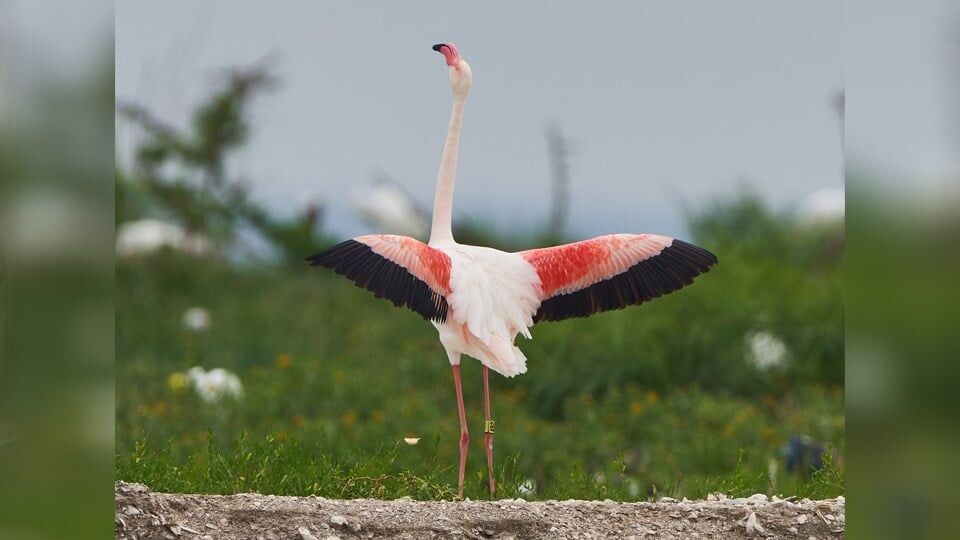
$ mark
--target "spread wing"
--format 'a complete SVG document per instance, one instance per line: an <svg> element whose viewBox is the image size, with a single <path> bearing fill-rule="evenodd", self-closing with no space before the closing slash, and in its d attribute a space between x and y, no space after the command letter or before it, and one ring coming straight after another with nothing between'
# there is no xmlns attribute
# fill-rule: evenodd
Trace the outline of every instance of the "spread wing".
<svg viewBox="0 0 960 540"><path fill-rule="evenodd" d="M412 238L395 235L367 235L345 241L306 259L313 266L326 267L352 280L358 286L373 292L377 298L388 298L395 306L408 308L429 320L444 322L448 312L446 295L450 293L450 259L448 255Z"/></svg>
<svg viewBox="0 0 960 540"><path fill-rule="evenodd" d="M615 234L555 247L528 250L520 253L535 269L540 279L541 303L533 321L556 321L574 317L584 317L595 313L637 305L689 285L697 275L706 272L717 262L717 258L707 250L683 241L656 235Z"/></svg>

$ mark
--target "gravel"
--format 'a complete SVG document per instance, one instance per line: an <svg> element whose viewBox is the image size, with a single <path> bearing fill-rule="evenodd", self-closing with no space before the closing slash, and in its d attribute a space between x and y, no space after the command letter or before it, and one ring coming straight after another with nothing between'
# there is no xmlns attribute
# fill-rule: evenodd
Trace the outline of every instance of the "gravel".
<svg viewBox="0 0 960 540"><path fill-rule="evenodd" d="M717 494L704 501L664 499L656 503L619 503L611 501L554 501L528 502L522 499L479 501L346 500L249 494L225 496L157 493L140 484L115 483L116 539L242 539L282 540L399 538L404 539L439 538L474 539L566 538L577 539L620 538L648 539L653 538L843 538L845 534L845 501L843 497L818 501L769 498L762 494L736 499Z"/></svg>

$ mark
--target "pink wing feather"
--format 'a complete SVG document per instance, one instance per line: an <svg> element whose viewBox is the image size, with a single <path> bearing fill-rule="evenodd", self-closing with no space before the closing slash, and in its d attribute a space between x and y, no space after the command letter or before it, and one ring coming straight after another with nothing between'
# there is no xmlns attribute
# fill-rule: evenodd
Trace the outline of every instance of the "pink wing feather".
<svg viewBox="0 0 960 540"><path fill-rule="evenodd" d="M540 279L541 305L533 320L555 321L573 317L584 317L598 312L622 308L641 303L671 292L691 283L694 277L706 271L717 262L716 257L708 251L688 243L663 236L645 234L641 235L615 234L560 246L530 250L519 253L535 269Z"/></svg>

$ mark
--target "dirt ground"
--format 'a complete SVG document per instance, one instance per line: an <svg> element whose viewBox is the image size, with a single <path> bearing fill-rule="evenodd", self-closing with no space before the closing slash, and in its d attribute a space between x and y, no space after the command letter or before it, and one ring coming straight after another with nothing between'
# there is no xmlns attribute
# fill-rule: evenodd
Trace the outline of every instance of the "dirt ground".
<svg viewBox="0 0 960 540"><path fill-rule="evenodd" d="M666 499L657 503L618 503L611 501L558 501L528 502L521 499L482 501L341 500L312 497L292 497L245 494L223 496L153 493L144 485L116 482L116 538L121 539L214 539L313 540L387 538L415 539L434 538L480 539L533 538L635 538L639 539L662 538L843 538L845 534L845 498L818 501L769 499L759 494L742 500L711 496L707 501L677 501Z"/></svg>

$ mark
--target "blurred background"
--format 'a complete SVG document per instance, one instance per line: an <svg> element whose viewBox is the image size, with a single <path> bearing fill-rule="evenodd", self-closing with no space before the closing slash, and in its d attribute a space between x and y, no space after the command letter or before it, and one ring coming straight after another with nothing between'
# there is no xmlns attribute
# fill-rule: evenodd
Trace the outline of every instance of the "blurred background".
<svg viewBox="0 0 960 540"><path fill-rule="evenodd" d="M323 492L322 473L340 467L339 494L377 494L377 481L354 474L373 461L380 472L414 471L390 485L418 496L443 496L455 480L456 413L446 364L432 328L334 276L302 268L301 256L350 236L372 231L422 235L450 102L442 64L427 47L436 41L457 41L477 79L467 107L455 210L458 239L514 250L617 231L660 232L697 242L719 254L721 264L690 288L639 308L534 328L534 342L519 342L532 362L524 378L492 380L499 460L519 494L633 497L738 489L820 496L844 492L847 473L853 480L851 537L940 537L954 529L956 431L957 210L960 17L951 2L827 2L805 7L753 2L597 7L562 5L482 12L423 2L401 9L289 4L283 11L215 3L6 2L0 2L0 170L2 174L2 356L0 360L0 534L12 537L103 537L113 513L110 478L146 481L157 488ZM467 363L464 382L472 426L479 426L479 368ZM470 489L480 495L480 446L472 452ZM817 466L831 471L820 484L802 478ZM301 468L315 479L282 476ZM236 473L269 470L270 478Z"/></svg>
<svg viewBox="0 0 960 540"><path fill-rule="evenodd" d="M521 485L503 484L501 496L586 497L594 492L563 484L576 471L620 498L704 496L707 486L738 471L741 491L796 494L827 457L836 475L817 495L841 495L845 445L843 313L840 276L844 239L842 10L839 2L795 7L748 1L731 7L658 4L623 8L617 16L584 4L445 10L431 4L367 7L298 3L282 11L270 6L204 2L177 7L149 2L124 2L116 10L117 186L117 460L120 477L160 489L338 494L338 485L260 470L231 469L229 484L203 476L219 454L249 443L254 457L297 441L305 463L323 456L347 462L386 446L397 471L437 462L451 468L434 480L453 486L459 432L451 377L434 328L332 274L306 267L302 258L350 236L372 232L408 234L426 240L437 167L451 101L445 66L430 45L454 40L473 67L475 82L466 110L455 205L456 236L460 242L517 250L615 232L653 232L686 238L717 253L722 263L693 287L640 308L536 327L533 342L519 344L531 360L527 376L492 381L500 462L513 457ZM480 433L480 368L473 360L463 367L471 425ZM470 474L485 467L476 444ZM471 480L471 496L481 496L482 482ZM386 496L425 493L407 488Z"/></svg>
<svg viewBox="0 0 960 540"><path fill-rule="evenodd" d="M113 188L113 66L112 3L91 1L82 3L0 1L0 332L0 538L104 538L111 533L112 502L109 487L113 431Z"/></svg>

